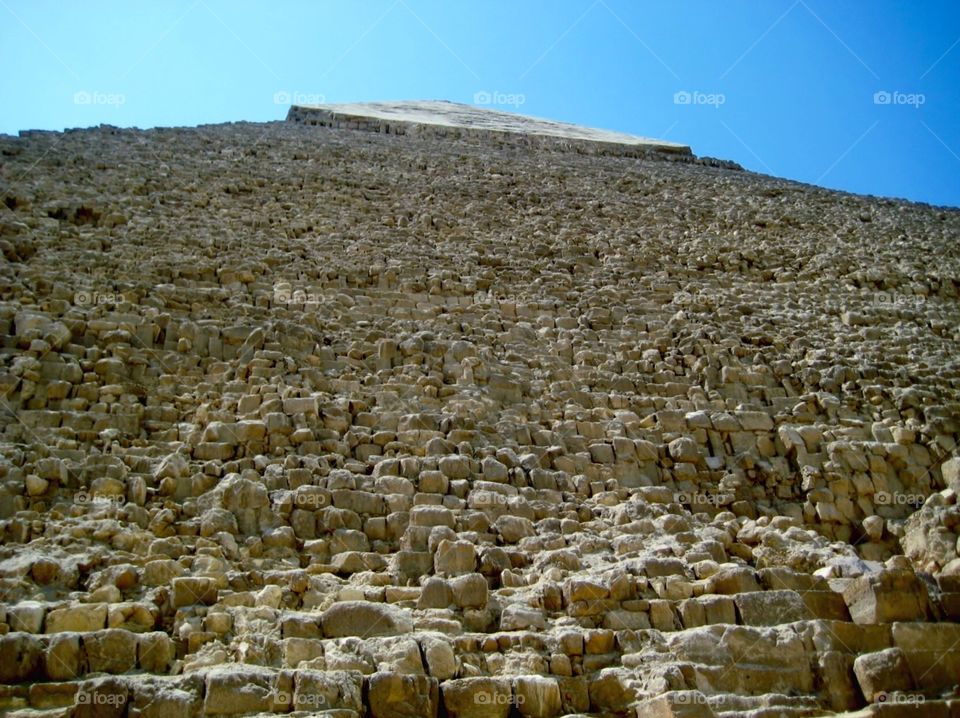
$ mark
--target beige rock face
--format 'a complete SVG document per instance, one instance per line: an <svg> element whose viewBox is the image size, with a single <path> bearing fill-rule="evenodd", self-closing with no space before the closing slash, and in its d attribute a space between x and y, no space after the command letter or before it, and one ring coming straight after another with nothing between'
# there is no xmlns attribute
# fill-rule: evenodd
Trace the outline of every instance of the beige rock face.
<svg viewBox="0 0 960 718"><path fill-rule="evenodd" d="M286 122L140 131L108 127L0 138L0 330L0 714L156 718L257 715L513 717L816 716L832 713L954 715L960 651L960 383L960 211L826 191L742 171L731 163L694 157L686 147L456 106L416 104L294 109Z"/></svg>
<svg viewBox="0 0 960 718"><path fill-rule="evenodd" d="M863 694L867 700L873 702L878 695L886 692L903 691L909 691L914 688L913 681L902 650L898 648L890 648L882 651L860 655L854 660L854 671Z"/></svg>
<svg viewBox="0 0 960 718"><path fill-rule="evenodd" d="M343 601L333 605L321 615L320 620L324 635L331 638L348 636L367 637L399 635L411 631L412 625L399 609L380 604L363 601Z"/></svg>
<svg viewBox="0 0 960 718"><path fill-rule="evenodd" d="M436 718L439 706L438 680L432 677L404 675L397 673L377 673L370 677L368 698L372 717L381 718Z"/></svg>

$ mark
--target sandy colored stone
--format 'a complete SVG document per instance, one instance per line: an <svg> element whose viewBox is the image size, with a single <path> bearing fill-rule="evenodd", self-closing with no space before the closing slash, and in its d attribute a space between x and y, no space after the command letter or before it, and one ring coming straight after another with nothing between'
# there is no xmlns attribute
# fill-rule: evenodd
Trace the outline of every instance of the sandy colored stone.
<svg viewBox="0 0 960 718"><path fill-rule="evenodd" d="M287 121L141 130L110 127L0 136L3 166L0 394L7 419L0 434L0 666L3 710L156 718L251 714L449 715L813 715L856 710L898 687L925 692L927 712L947 710L931 697L953 690L960 589L960 408L955 372L960 340L960 214L954 209L836 192L745 171L732 162L695 156L689 147L453 103L425 102L291 108Z"/></svg>
<svg viewBox="0 0 960 718"><path fill-rule="evenodd" d="M398 635L408 632L411 628L411 624L403 611L389 606L361 601L344 601L334 605L322 614L320 620L324 636L329 637L358 636L364 638L376 636L385 636Z"/></svg>

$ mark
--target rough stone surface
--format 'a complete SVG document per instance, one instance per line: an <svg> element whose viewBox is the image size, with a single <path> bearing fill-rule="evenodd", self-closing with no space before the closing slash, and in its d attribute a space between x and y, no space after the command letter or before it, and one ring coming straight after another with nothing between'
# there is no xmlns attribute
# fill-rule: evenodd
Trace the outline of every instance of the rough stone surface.
<svg viewBox="0 0 960 718"><path fill-rule="evenodd" d="M369 678L369 686L368 697L372 718L436 718L439 706L438 679L433 677L405 675L397 673L377 673Z"/></svg>
<svg viewBox="0 0 960 718"><path fill-rule="evenodd" d="M903 691L910 691L914 687L912 678L903 651L898 648L890 648L882 651L860 655L854 660L853 667L860 688L867 701L874 702L878 696L887 692Z"/></svg>
<svg viewBox="0 0 960 718"><path fill-rule="evenodd" d="M98 716L169 718L242 715L409 716L815 716L848 711L950 715L960 666L960 306L960 211L839 193L750 173L675 145L440 103L291 109L289 121L141 131L112 127L0 137L0 564L0 713L18 718Z"/></svg>
<svg viewBox="0 0 960 718"><path fill-rule="evenodd" d="M345 601L334 604L319 617L324 635L329 638L335 638L347 636L368 637L400 635L411 631L412 625L399 609L380 604L363 601Z"/></svg>

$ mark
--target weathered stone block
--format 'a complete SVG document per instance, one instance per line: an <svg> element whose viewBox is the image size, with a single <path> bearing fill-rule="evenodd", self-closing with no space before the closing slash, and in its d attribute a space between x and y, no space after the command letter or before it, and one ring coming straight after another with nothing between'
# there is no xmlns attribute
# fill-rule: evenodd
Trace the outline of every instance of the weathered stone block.
<svg viewBox="0 0 960 718"><path fill-rule="evenodd" d="M437 574L448 576L452 576L471 573L476 570L477 558L475 546L467 541L457 541L441 540L434 555L434 569Z"/></svg>
<svg viewBox="0 0 960 718"><path fill-rule="evenodd" d="M127 710L130 691L128 683L123 679L113 676L100 678L90 679L83 682L78 689L75 698L75 705L72 712L72 718L122 718L127 715Z"/></svg>
<svg viewBox="0 0 960 718"><path fill-rule="evenodd" d="M173 598L173 606L181 607L199 604L211 605L217 602L218 590L215 579L209 577L191 576L173 578L171 583Z"/></svg>
<svg viewBox="0 0 960 718"><path fill-rule="evenodd" d="M716 714L710 704L706 695L699 691L669 691L654 698L648 699L637 704L636 709L636 718L713 718Z"/></svg>
<svg viewBox="0 0 960 718"><path fill-rule="evenodd" d="M854 660L853 667L859 686L867 702L874 702L878 694L896 691L909 691L913 689L913 681L903 651L896 647L877 652L860 655Z"/></svg>
<svg viewBox="0 0 960 718"><path fill-rule="evenodd" d="M708 579L705 591L707 593L730 595L761 590L753 570L743 567L724 567Z"/></svg>
<svg viewBox="0 0 960 718"><path fill-rule="evenodd" d="M72 632L91 632L105 628L107 619L108 611L106 604L79 604L52 610L47 614L45 624L45 633Z"/></svg>
<svg viewBox="0 0 960 718"><path fill-rule="evenodd" d="M742 624L752 626L773 626L791 622L805 620L811 617L800 594L795 591L783 590L773 590L738 594L734 599Z"/></svg>
<svg viewBox="0 0 960 718"><path fill-rule="evenodd" d="M161 631L156 631L138 635L137 664L142 670L155 674L167 674L176 656L176 645L169 635Z"/></svg>
<svg viewBox="0 0 960 718"><path fill-rule="evenodd" d="M44 653L44 674L48 680L60 681L72 680L80 675L83 664L84 657L80 642L80 634L70 633L58 633L51 636Z"/></svg>
<svg viewBox="0 0 960 718"><path fill-rule="evenodd" d="M925 692L940 691L954 686L960 673L960 625L952 623L915 623L899 622L892 625L893 646L901 650L917 688Z"/></svg>
<svg viewBox="0 0 960 718"><path fill-rule="evenodd" d="M321 713L325 711L347 710L362 713L363 709L362 691L363 687L363 676L359 671L347 670L324 671L300 670L295 674L292 708L296 711L307 711L311 713Z"/></svg>
<svg viewBox="0 0 960 718"><path fill-rule="evenodd" d="M900 571L886 570L879 574L866 575L855 579L845 587L843 596L853 621L859 624L888 623L896 621L924 621L928 615L928 598L926 588L920 579L911 571Z"/></svg>
<svg viewBox="0 0 960 718"><path fill-rule="evenodd" d="M419 639L427 673L440 681L445 681L454 677L458 669L458 663L451 643L443 637L428 634Z"/></svg>
<svg viewBox="0 0 960 718"><path fill-rule="evenodd" d="M393 606L363 601L343 601L332 606L321 615L320 620L324 636L331 638L353 636L365 638L377 636L391 636L404 634L412 630L412 623L403 611Z"/></svg>
<svg viewBox="0 0 960 718"><path fill-rule="evenodd" d="M562 699L559 685L556 679L542 676L519 676L514 679L514 697L517 711L525 718L553 718L559 715L562 709Z"/></svg>
<svg viewBox="0 0 960 718"><path fill-rule="evenodd" d="M449 579L449 583L454 602L461 608L482 608L486 606L488 598L488 585L486 580L481 574L473 573Z"/></svg>
<svg viewBox="0 0 960 718"><path fill-rule="evenodd" d="M436 718L439 706L439 684L437 678L421 675L408 675L390 672L378 672L368 678L368 696L371 718Z"/></svg>
<svg viewBox="0 0 960 718"><path fill-rule="evenodd" d="M205 715L232 715L257 712L272 713L277 699L276 674L271 669L250 665L227 665L213 668L206 675L203 710Z"/></svg>
<svg viewBox="0 0 960 718"><path fill-rule="evenodd" d="M95 674L99 672L117 674L124 673L134 669L137 664L137 634L121 629L107 629L84 635L83 640L84 656L90 672Z"/></svg>
<svg viewBox="0 0 960 718"><path fill-rule="evenodd" d="M507 718L514 701L510 682L507 678L472 677L446 681L441 685L441 696L446 714L451 718Z"/></svg>
<svg viewBox="0 0 960 718"><path fill-rule="evenodd" d="M0 683L17 683L28 680L36 680L39 676L43 658L43 647L38 638L30 634L16 632L0 636Z"/></svg>
<svg viewBox="0 0 960 718"><path fill-rule="evenodd" d="M504 631L543 630L546 626L546 621L542 610L521 604L511 604L503 609L500 620L500 629Z"/></svg>

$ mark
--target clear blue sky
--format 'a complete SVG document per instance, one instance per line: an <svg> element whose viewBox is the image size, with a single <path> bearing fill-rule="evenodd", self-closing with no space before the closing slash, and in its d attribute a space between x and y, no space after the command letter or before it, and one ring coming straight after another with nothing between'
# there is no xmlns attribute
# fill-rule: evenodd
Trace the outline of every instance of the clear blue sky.
<svg viewBox="0 0 960 718"><path fill-rule="evenodd" d="M684 142L698 154L736 160L749 169L849 191L960 206L960 2L953 0L714 0L646 2L639 0L334 0L253 2L238 0L103 1L0 0L0 133L108 124L143 127L283 119L289 100L337 102L395 99L440 99L491 102L495 108Z"/></svg>

